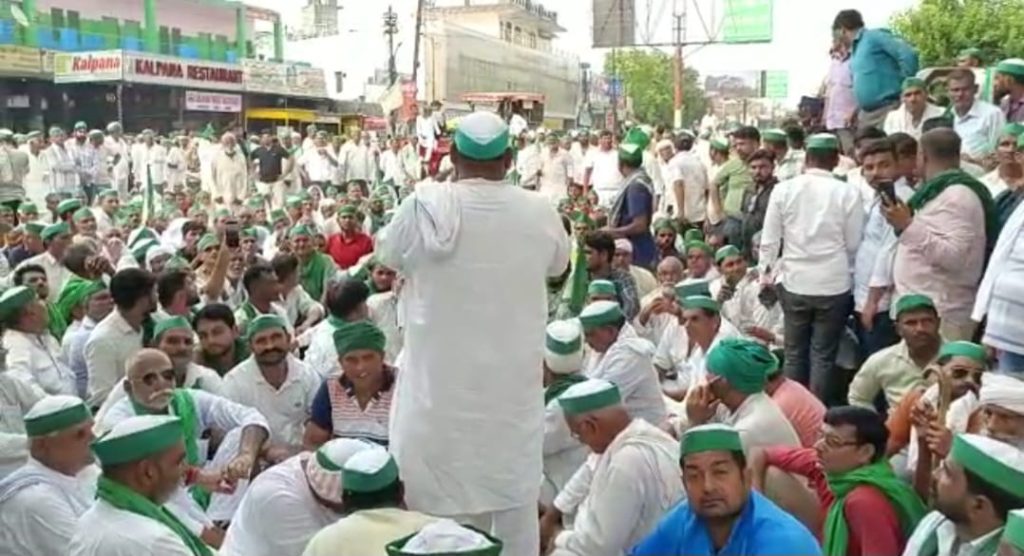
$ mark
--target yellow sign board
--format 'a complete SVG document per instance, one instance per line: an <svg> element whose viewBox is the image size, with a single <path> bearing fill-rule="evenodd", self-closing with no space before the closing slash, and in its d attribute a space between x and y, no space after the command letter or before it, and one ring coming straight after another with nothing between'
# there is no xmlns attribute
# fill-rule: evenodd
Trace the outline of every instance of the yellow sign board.
<svg viewBox="0 0 1024 556"><path fill-rule="evenodd" d="M44 75L43 62L43 51L35 48L11 45L0 45L0 74L16 76L24 76L31 77Z"/></svg>

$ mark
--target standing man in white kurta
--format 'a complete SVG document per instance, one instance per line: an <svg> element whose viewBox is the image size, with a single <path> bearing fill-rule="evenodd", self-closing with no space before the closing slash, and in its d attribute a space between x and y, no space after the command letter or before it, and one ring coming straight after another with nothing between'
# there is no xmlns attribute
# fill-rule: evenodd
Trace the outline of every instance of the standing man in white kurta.
<svg viewBox="0 0 1024 556"><path fill-rule="evenodd" d="M452 516L493 533L504 542L508 556L535 556L538 552L536 506L541 482L543 426L542 339L547 315L545 277L561 275L569 263L569 242L556 212L545 198L513 186L503 179L512 162L508 126L492 113L474 113L461 120L451 156L458 182L421 184L397 211L391 224L381 232L378 250L382 262L407 277L401 300L406 333L390 433L391 449L403 473L409 507L435 516Z"/></svg>
<svg viewBox="0 0 1024 556"><path fill-rule="evenodd" d="M212 197L216 203L219 198L222 205L230 207L237 201L241 201L246 196L248 181L248 164L244 155L237 146L236 137L230 133L225 133L221 140L221 148L213 158L211 167L212 177Z"/></svg>

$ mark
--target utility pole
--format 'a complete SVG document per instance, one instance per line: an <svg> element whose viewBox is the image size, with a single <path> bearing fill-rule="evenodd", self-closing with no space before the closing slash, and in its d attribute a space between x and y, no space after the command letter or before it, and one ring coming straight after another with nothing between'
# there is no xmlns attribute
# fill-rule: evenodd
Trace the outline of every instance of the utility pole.
<svg viewBox="0 0 1024 556"><path fill-rule="evenodd" d="M421 31L424 6L424 0L418 0L417 7L415 27L414 38L413 66L412 75L412 79L414 86L418 83L417 79L418 75L418 70L420 65L419 60Z"/></svg>
<svg viewBox="0 0 1024 556"><path fill-rule="evenodd" d="M623 81L618 77L617 58L617 48L613 48L611 54L612 87L610 95L612 106L612 133L617 135L619 128L619 117L618 106L620 94L619 87L623 87ZM625 37L624 20L625 0L617 0L616 4L618 12L618 27L619 33L617 42L621 44Z"/></svg>
<svg viewBox="0 0 1024 556"><path fill-rule="evenodd" d="M384 15L384 33L388 38L389 57L388 61L389 81L389 87L394 85L398 78L398 73L396 65L396 54L394 44L394 37L398 32L398 18L391 5L389 5L387 11Z"/></svg>
<svg viewBox="0 0 1024 556"><path fill-rule="evenodd" d="M683 50L682 46L685 20L685 0L682 13L673 14L674 22L675 51L673 72L674 82L674 107L673 128L678 129L682 127L683 89L683 58L682 54Z"/></svg>

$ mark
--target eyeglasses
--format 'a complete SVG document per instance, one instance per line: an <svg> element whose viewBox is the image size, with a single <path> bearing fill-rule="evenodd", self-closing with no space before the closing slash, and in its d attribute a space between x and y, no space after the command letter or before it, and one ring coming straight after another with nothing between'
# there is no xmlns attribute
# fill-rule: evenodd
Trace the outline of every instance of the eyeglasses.
<svg viewBox="0 0 1024 556"><path fill-rule="evenodd" d="M952 378L956 380L960 380L969 379L973 382L980 383L982 374L983 374L985 370L968 367L953 367L949 369L949 373Z"/></svg>
<svg viewBox="0 0 1024 556"><path fill-rule="evenodd" d="M837 449L849 446L856 446L860 444L856 440L848 441L836 436L820 433L817 438L815 444L821 444L831 449Z"/></svg>

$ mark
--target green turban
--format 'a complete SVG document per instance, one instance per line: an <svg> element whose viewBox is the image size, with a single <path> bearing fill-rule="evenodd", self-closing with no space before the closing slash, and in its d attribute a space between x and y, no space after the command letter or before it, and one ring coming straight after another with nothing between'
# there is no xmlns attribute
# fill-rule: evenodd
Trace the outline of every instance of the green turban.
<svg viewBox="0 0 1024 556"><path fill-rule="evenodd" d="M351 351L365 349L383 353L385 346L385 337L383 332L369 320L362 320L354 322L347 322L336 328L333 337L336 350L339 356L343 356Z"/></svg>
<svg viewBox="0 0 1024 556"><path fill-rule="evenodd" d="M708 373L725 379L733 389L745 394L752 394L763 391L768 375L777 370L778 366L778 361L764 345L745 339L729 338L720 341L716 347L711 350L707 357L706 366Z"/></svg>
<svg viewBox="0 0 1024 556"><path fill-rule="evenodd" d="M67 281L61 291L56 301L55 306L56 311L64 318L66 322L71 322L71 315L72 309L85 301L91 296L96 293L104 290L106 287L103 282L98 280L94 281L86 280L76 275L72 275L72 278Z"/></svg>

